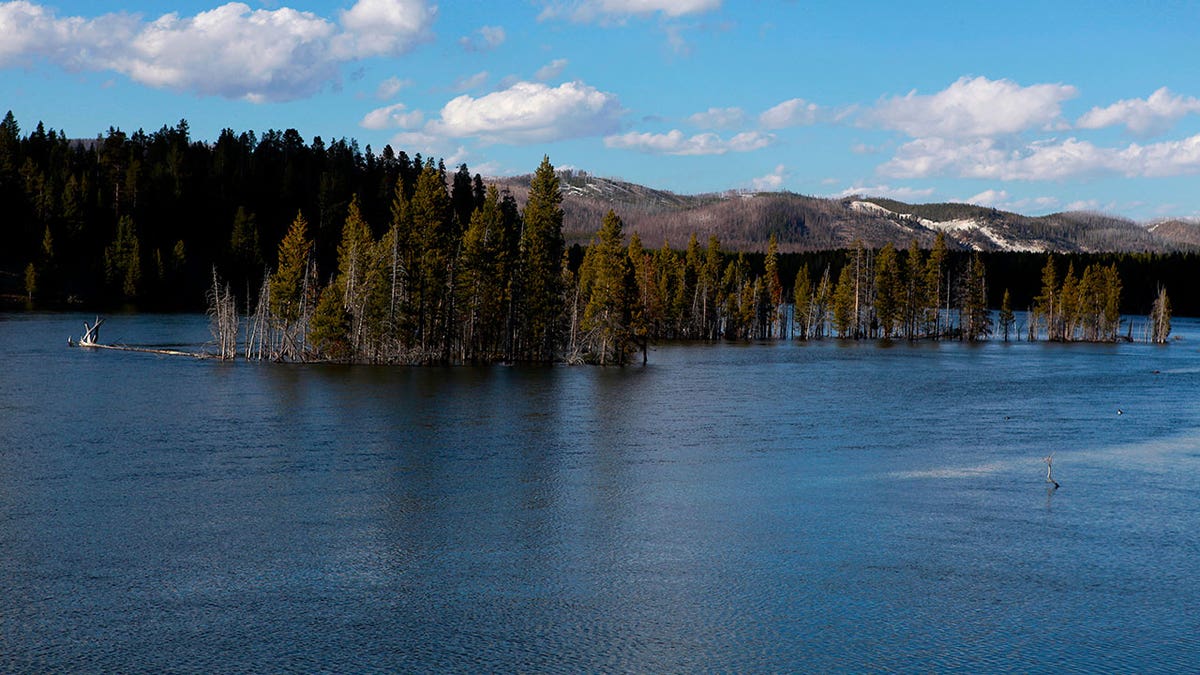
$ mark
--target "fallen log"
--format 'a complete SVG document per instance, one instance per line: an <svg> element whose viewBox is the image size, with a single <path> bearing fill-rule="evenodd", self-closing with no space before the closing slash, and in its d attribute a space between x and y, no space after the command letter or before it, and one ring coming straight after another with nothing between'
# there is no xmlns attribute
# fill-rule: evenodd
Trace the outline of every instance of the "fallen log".
<svg viewBox="0 0 1200 675"><path fill-rule="evenodd" d="M90 326L85 320L84 324L85 332L76 343L69 336L67 341L69 347L146 353L173 356L184 356L201 359L216 358L213 354L201 352L189 352L177 350L122 345L98 343L99 327L105 320L97 316L95 323Z"/></svg>

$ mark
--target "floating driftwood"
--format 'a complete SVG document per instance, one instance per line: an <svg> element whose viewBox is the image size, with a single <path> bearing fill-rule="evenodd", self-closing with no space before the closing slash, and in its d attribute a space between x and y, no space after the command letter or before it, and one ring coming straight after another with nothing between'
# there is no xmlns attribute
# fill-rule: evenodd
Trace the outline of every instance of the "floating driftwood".
<svg viewBox="0 0 1200 675"><path fill-rule="evenodd" d="M97 349L145 353L174 356L185 356L195 358L213 358L212 354L201 352L191 352L176 350L114 344L103 344L99 342L99 329L104 320L98 317L90 326L85 320L84 325L85 331L77 342L68 336L68 346L90 349Z"/></svg>

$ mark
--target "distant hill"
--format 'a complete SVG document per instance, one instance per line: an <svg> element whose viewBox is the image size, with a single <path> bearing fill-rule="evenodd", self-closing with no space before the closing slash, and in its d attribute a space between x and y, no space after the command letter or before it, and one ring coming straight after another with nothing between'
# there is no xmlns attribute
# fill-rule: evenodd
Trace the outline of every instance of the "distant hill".
<svg viewBox="0 0 1200 675"><path fill-rule="evenodd" d="M611 208L623 219L628 232L637 232L647 246L658 247L664 240L681 249L693 232L702 242L715 233L726 249L762 251L771 233L777 234L782 253L851 247L856 240L875 249L889 242L906 248L914 237L922 247L929 247L941 230L952 247L966 250L1044 252L1168 252L1200 249L1200 223L1169 221L1147 226L1128 219L1090 212L1067 212L1035 217L975 205L955 203L913 204L873 197L824 198L781 192L680 195L615 179L599 178L580 171L561 171L560 176L564 198L564 234L570 242L586 242L597 229L604 214ZM508 188L523 205L530 176L494 179L499 186Z"/></svg>

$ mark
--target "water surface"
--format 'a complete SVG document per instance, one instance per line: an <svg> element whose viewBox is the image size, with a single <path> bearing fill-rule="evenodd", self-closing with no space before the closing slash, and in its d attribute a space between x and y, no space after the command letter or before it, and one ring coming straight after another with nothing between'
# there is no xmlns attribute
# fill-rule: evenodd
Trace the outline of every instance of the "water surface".
<svg viewBox="0 0 1200 675"><path fill-rule="evenodd" d="M88 316L0 314L0 671L694 671L969 670L1116 672L1188 671L1200 667L1200 408L1200 325L1178 319L1175 345L917 344L847 343L659 346L645 368L510 367L386 368L233 363L65 348ZM131 343L198 346L209 338L203 316L113 316L102 337ZM1061 490L1047 491L1043 457L1052 451Z"/></svg>

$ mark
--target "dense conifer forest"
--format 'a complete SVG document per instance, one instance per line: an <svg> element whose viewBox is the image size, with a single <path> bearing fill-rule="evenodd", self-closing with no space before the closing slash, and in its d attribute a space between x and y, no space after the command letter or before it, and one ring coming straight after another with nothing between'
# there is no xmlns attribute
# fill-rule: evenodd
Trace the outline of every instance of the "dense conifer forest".
<svg viewBox="0 0 1200 675"><path fill-rule="evenodd" d="M210 309L218 351L225 357L401 363L448 363L506 361L627 362L656 340L797 338L939 339L1166 340L1172 303L1193 314L1195 301L1187 292L1197 260L1191 254L983 254L951 249L940 235L930 249L907 246L780 254L774 235L763 253L724 250L716 235L648 246L612 210L591 228L591 240L570 244L564 239L561 177L546 158L536 170L522 202L461 166L451 173L441 162L385 147L379 154L348 139L304 141L296 130L239 133L226 128L213 143L192 141L186 120L152 133L110 130L92 141L73 140L40 124L26 135L10 112L0 125L0 231L7 243L0 254L7 305L58 308ZM1136 334L1121 312L1152 316Z"/></svg>

